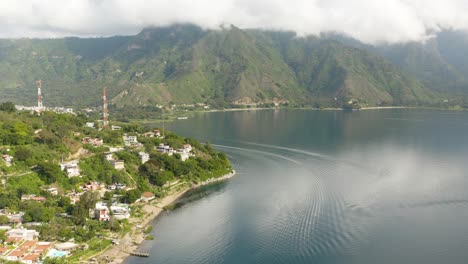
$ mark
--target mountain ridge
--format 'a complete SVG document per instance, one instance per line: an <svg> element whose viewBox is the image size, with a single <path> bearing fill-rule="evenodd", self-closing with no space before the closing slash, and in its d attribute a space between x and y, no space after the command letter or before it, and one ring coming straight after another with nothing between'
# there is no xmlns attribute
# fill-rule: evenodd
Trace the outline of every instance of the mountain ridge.
<svg viewBox="0 0 468 264"><path fill-rule="evenodd" d="M441 101L440 96L450 93L430 87L419 72L398 61L393 48L386 52L383 47L371 47L347 43L341 39L326 37L297 37L294 33L288 32L253 30L243 30L233 26L219 30L204 30L196 26L183 24L166 27L145 29L137 35L87 39L74 38L39 40L34 39L0 40L0 72L5 78L0 79L0 91L4 95L0 100L32 105L35 101L34 79L43 79L44 103L50 105L68 105L76 107L99 106L102 86L107 86L108 98L117 107L204 103L220 107L236 104L269 103L278 100L294 106L304 106L308 105L341 107L351 100L367 106L392 105L433 105ZM442 71L438 62L436 70Z"/></svg>

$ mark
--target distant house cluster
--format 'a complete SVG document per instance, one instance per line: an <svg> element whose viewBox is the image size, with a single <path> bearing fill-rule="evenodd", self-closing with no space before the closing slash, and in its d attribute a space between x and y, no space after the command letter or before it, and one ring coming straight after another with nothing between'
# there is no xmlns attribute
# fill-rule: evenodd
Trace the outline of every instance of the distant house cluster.
<svg viewBox="0 0 468 264"><path fill-rule="evenodd" d="M37 231L23 228L18 228L14 229L10 229L6 232L7 236L7 240L5 241L9 246L0 246L0 258L10 261L17 261L28 264L33 264L42 263L42 259L46 256L48 251L51 249L53 244L49 242L37 241L39 234Z"/></svg>
<svg viewBox="0 0 468 264"><path fill-rule="evenodd" d="M157 137L155 138L160 138L161 136L160 130L154 130L152 131L147 132L143 134L142 135L142 136L150 138Z"/></svg>
<svg viewBox="0 0 468 264"><path fill-rule="evenodd" d="M193 156L191 144L184 144L182 148L175 150L170 146L162 143L158 146L156 147L157 151L161 152L162 154L166 154L170 156L171 156L175 153L179 154L181 158L182 161L184 161L188 159L189 157Z"/></svg>

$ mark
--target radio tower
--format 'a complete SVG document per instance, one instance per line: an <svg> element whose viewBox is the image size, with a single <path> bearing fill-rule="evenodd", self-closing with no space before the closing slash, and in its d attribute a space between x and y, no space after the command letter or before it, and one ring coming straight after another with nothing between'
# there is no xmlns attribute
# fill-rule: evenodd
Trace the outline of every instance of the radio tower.
<svg viewBox="0 0 468 264"><path fill-rule="evenodd" d="M41 92L42 84L41 80L36 80L37 92L38 97L37 100L37 110L39 114L43 111L43 107L42 96Z"/></svg>
<svg viewBox="0 0 468 264"><path fill-rule="evenodd" d="M109 116L108 111L108 107L106 95L106 87L104 87L103 92L103 97L102 95L103 103L103 128L108 126L109 125L108 116Z"/></svg>

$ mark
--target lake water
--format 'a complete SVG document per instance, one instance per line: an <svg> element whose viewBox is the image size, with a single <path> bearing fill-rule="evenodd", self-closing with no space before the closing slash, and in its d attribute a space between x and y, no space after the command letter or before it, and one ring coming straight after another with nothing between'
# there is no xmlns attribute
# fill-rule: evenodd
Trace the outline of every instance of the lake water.
<svg viewBox="0 0 468 264"><path fill-rule="evenodd" d="M228 154L238 175L225 183L207 188L195 194L193 201L172 212L165 213L154 222L153 234L155 239L144 243L141 250L151 250L150 258L131 257L126 263L340 263L468 263L468 113L421 110L378 110L354 112L291 110L266 110L264 111L206 113L165 125L170 129L183 135L209 141L218 149Z"/></svg>

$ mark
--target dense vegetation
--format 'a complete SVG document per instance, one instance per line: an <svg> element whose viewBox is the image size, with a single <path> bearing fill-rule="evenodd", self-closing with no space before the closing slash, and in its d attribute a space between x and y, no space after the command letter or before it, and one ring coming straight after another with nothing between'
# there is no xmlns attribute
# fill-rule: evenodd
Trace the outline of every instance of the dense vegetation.
<svg viewBox="0 0 468 264"><path fill-rule="evenodd" d="M0 82L1 100L30 105L35 102L35 79L42 79L45 105L68 105L78 107L99 105L102 87L107 86L108 96L115 107L145 107L143 118L150 115L148 110L158 105L206 103L215 108L219 108L252 103L271 103L275 98L294 106L342 106L352 99L364 105L437 105L446 98L460 98L467 86L464 78L467 68L461 57L446 52L450 44L466 49L463 41L442 41L449 37L442 38L438 41L439 53L434 53L425 46L385 46L371 47L351 41L321 37L297 38L294 33L245 30L232 27L216 31L206 31L191 25L177 25L168 27L147 29L135 36L87 39L72 38L48 40L28 39L0 40Z"/></svg>
<svg viewBox="0 0 468 264"><path fill-rule="evenodd" d="M59 114L47 111L41 115L11 111L7 106L11 103L0 104L0 153L13 156L11 167L0 160L0 175L5 184L0 187L0 208L13 212L24 211L23 222L42 222L42 226L35 226L41 233L41 239L66 241L72 238L77 242L88 241L104 230L121 231L127 226L125 220L121 221L99 222L89 219L89 209L93 208L98 200L110 201L116 199L121 202L132 203L141 197L142 192L149 191L161 197L169 190L164 185L168 182L179 180L190 184L221 176L232 170L226 155L212 149L209 144L202 144L194 139L180 137L173 133L167 131L164 138L150 138L138 137L143 146L139 148L126 147L114 154L116 159L125 160L125 170L115 170L104 157L104 152L108 151L110 146L123 146L123 133L135 134L146 132L140 125L128 125L123 127L121 131L113 131L109 129L100 130L84 127L85 123L90 121L85 115ZM90 181L98 181L107 185L117 183L129 186L130 190L117 190L109 191L102 197L96 192L88 191L81 195L79 202L72 204L71 199L64 194L72 192L82 192L79 187ZM175 148L180 148L185 144L191 144L195 155L184 162L179 155L168 156L160 153L153 148L161 143L168 144ZM69 177L60 169L59 162L73 158L80 160L81 177ZM81 144L82 137L98 137L103 138L106 146L96 147ZM21 200L22 196L32 194L45 197L46 201ZM150 153L150 160L143 165L138 155L139 150ZM44 189L52 187L58 188L59 195L54 196Z"/></svg>

